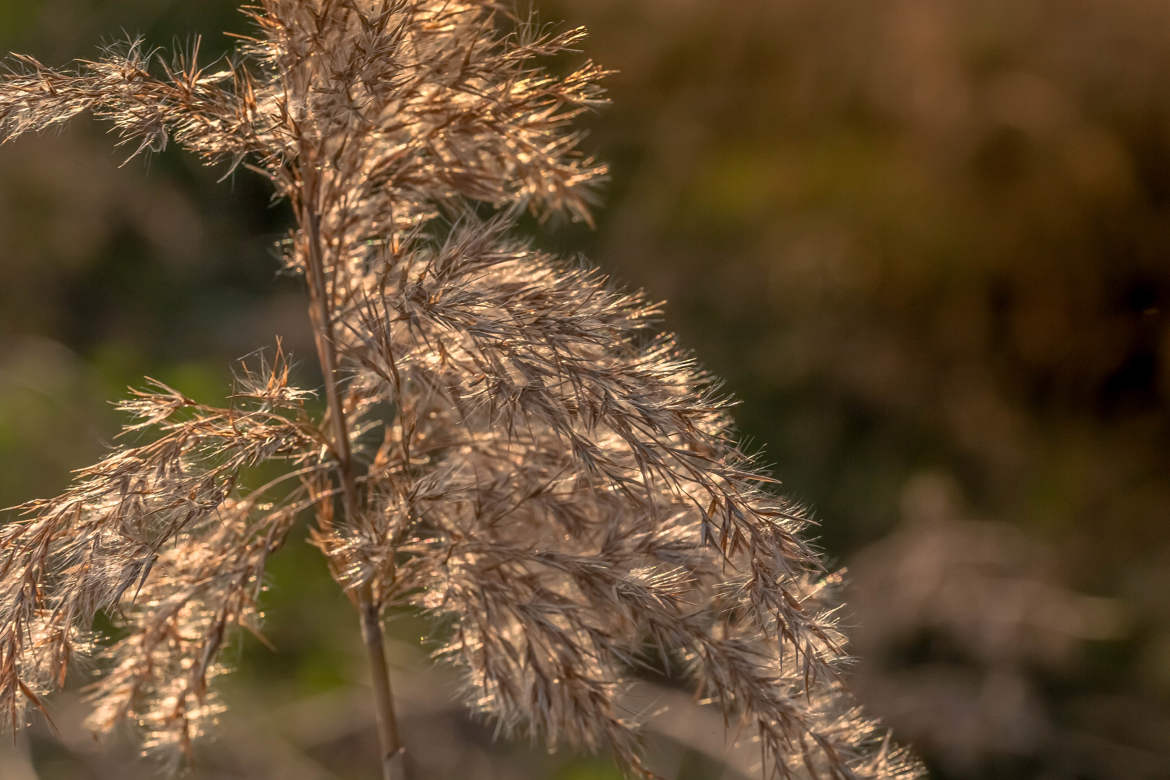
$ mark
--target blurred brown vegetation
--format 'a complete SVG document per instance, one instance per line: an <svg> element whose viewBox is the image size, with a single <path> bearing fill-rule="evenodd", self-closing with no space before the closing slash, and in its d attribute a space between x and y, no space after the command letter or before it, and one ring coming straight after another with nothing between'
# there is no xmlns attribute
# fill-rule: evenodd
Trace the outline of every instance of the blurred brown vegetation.
<svg viewBox="0 0 1170 780"><path fill-rule="evenodd" d="M817 509L826 550L855 569L856 685L870 707L922 753L938 777L1153 778L1170 776L1170 354L1170 8L1158 0L887 0L748 0L732 5L692 0L546 0L541 16L591 27L590 55L621 72L610 81L615 106L592 120L595 149L615 170L597 232L555 225L540 240L558 250L584 251L623 280L670 301L668 321L742 400L740 424L767 452L789 491ZM106 402L147 373L209 400L221 396L231 361L282 333L296 354L311 355L297 281L278 278L268 247L287 223L260 183L241 172L225 182L178 153L124 166L96 124L0 149L0 340L0 505L58 491L70 469L92 461L116 427ZM356 624L308 550L287 549L275 562L268 636L279 652L243 642L222 741L208 748L208 777L363 777L374 749L358 659ZM206 35L205 52L230 46L218 29L244 30L229 2L2 0L0 45L64 62L126 28L161 44L194 31ZM599 778L613 775L602 763L544 757L521 746L490 747L490 732L457 716L443 679L405 675L407 740L435 755L434 776ZM664 725L658 753L673 777L719 777L720 723L688 719ZM32 734L40 777L108 777L121 760L68 729L70 703L59 702L66 749L40 729ZM418 654L409 617L396 625L400 666ZM16 753L1 759L0 777L29 777Z"/></svg>

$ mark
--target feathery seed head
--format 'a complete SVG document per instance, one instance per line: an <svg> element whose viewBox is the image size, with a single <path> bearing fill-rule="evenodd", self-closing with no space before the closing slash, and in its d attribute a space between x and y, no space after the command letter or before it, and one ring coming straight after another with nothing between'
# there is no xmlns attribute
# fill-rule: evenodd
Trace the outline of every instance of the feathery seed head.
<svg viewBox="0 0 1170 780"><path fill-rule="evenodd" d="M228 631L255 627L265 565L300 516L314 516L313 538L342 588L375 611L410 604L452 627L436 656L464 669L470 705L497 719L503 729L613 753L632 773L643 773L635 719L623 705L623 690L647 641L677 660L727 721L748 724L759 738L765 776L893 777L914 775L916 767L855 710L836 673L844 657L822 561L803 539L804 512L766 488L772 482L737 444L719 385L668 337L653 334L659 306L619 290L594 270L547 255L511 235L512 218L523 208L585 219L605 168L581 152L572 119L603 102L602 69L589 62L564 76L548 73L541 62L580 44L584 32L538 30L489 0L264 0L243 9L257 28L233 60L200 67L197 44L167 60L136 42L65 71L17 56L0 79L0 142L56 125L85 110L110 122L135 155L176 143L210 162L262 172L292 208L298 226L282 245L286 265L304 275L330 411L316 420L303 405L309 392L290 386L284 357L242 372L226 408L207 407L154 380L121 404L129 432L154 439L118 449L79 476L63 496L23 506L24 517L0 528L0 710L17 726L28 703L61 686L98 610L121 615L127 637L100 651L108 665L91 692L99 731L127 717L144 728L146 747L185 751L219 709L208 683L223 670L215 659ZM269 460L286 463L285 477L249 492L240 476Z"/></svg>

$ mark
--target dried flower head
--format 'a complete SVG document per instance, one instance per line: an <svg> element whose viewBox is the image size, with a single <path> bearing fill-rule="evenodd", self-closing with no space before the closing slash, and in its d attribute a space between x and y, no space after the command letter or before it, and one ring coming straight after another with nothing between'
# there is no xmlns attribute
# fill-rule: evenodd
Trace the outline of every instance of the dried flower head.
<svg viewBox="0 0 1170 780"><path fill-rule="evenodd" d="M808 522L802 510L765 489L770 480L735 441L723 393L668 336L654 335L657 305L616 289L599 273L537 251L511 234L512 217L525 209L587 220L594 186L606 169L581 153L571 120L602 101L601 69L589 62L566 75L551 75L540 63L579 44L583 31L550 32L517 19L491 0L263 0L244 9L257 30L232 60L200 66L197 47L168 59L136 42L65 71L14 56L0 82L0 141L48 128L85 111L110 122L135 155L173 142L230 171L242 164L265 175L294 212L297 227L281 244L284 263L305 278L328 409L321 419L311 417L279 351L273 364L244 372L226 408L207 407L156 381L124 403L129 432L154 431L148 444L117 449L58 498L25 504L22 518L0 529L0 705L13 726L64 681L71 657L93 648L89 628L99 610L122 616L127 636L101 652L109 666L92 691L96 729L127 717L144 728L147 748L186 750L217 708L209 686L226 631L254 627L265 564L302 514L314 517L313 540L360 611L373 669L386 777L401 777L403 762L381 644L380 614L411 604L446 626L438 656L464 668L469 702L504 726L559 744L611 751L631 773L644 773L635 717L622 706L622 689L652 645L733 722L748 724L759 740L764 776L902 777L917 768L855 709L838 678L844 643L833 622L832 578L801 535ZM271 460L286 464L283 478L246 490L241 476Z"/></svg>

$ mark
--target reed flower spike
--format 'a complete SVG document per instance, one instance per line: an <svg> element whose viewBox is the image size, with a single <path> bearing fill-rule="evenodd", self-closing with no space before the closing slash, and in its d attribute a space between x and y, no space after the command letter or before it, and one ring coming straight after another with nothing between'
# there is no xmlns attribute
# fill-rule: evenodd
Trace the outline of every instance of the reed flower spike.
<svg viewBox="0 0 1170 780"><path fill-rule="evenodd" d="M0 712L16 728L61 685L75 656L98 653L101 675L90 691L95 731L127 720L142 727L146 749L183 755L218 711L211 680L224 671L216 656L230 631L255 628L266 563L301 518L312 518L312 538L357 609L371 664L386 779L406 773L382 643L381 617L391 608L414 608L434 617L442 643L436 657L463 668L468 705L513 730L559 745L610 752L631 775L650 776L640 757L637 719L622 702L625 685L651 645L747 738L758 739L764 777L907 777L918 767L855 709L840 680L844 641L834 625L833 577L803 538L803 511L766 489L770 480L736 442L720 389L669 336L654 335L657 306L616 288L594 270L537 251L511 233L512 218L524 210L585 220L604 167L582 153L571 120L603 102L602 69L590 62L563 76L542 67L549 57L575 50L583 31L553 32L527 23L493 0L259 0L242 8L255 28L230 60L200 65L197 46L166 56L135 41L63 70L15 55L0 78L0 142L52 127L84 112L109 122L133 156L176 144L230 171L242 164L266 176L295 215L296 227L279 246L287 269L304 277L327 411L315 420L280 351L267 364L243 370L225 407L207 406L155 381L120 405L142 445L116 448L56 498L30 502L0 530ZM95 643L90 627L98 611L123 622L124 639ZM249 492L241 475L275 460L285 476Z"/></svg>

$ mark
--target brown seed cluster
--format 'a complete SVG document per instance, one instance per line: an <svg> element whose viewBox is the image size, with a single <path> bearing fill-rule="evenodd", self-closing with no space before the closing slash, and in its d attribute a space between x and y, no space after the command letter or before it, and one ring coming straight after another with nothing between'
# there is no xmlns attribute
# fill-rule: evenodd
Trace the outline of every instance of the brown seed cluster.
<svg viewBox="0 0 1170 780"><path fill-rule="evenodd" d="M208 687L226 631L254 627L265 563L300 517L313 517L313 537L345 591L376 610L413 606L436 618L439 657L465 669L468 702L503 725L557 744L611 751L632 774L642 773L636 716L621 705L623 688L642 664L657 663L688 676L731 726L747 725L759 740L764 777L905 777L918 768L855 709L839 679L844 643L834 624L833 578L804 540L805 513L767 489L770 479L736 443L723 393L668 336L655 335L656 305L617 289L593 269L539 252L512 235L511 222L523 210L585 218L604 168L581 153L571 120L604 100L592 62L562 76L545 69L549 58L574 50L584 32L551 32L524 22L488 0L264 0L245 9L256 29L233 60L200 67L196 48L168 60L136 43L64 72L19 56L0 80L0 141L43 129L86 111L111 122L135 154L174 143L233 170L242 163L268 177L296 215L296 229L281 245L285 264L306 278L328 412L312 418L282 359L243 373L227 408L209 408L157 383L124 403L132 432L153 431L150 443L116 450L56 499L27 504L22 518L0 528L0 700L13 726L64 680L71 658L94 649L88 630L98 610L120 617L127 636L99 653L108 661L92 692L97 729L127 717L145 729L148 748L187 748L217 708ZM246 489L243 474L275 460L285 475L260 488Z"/></svg>

